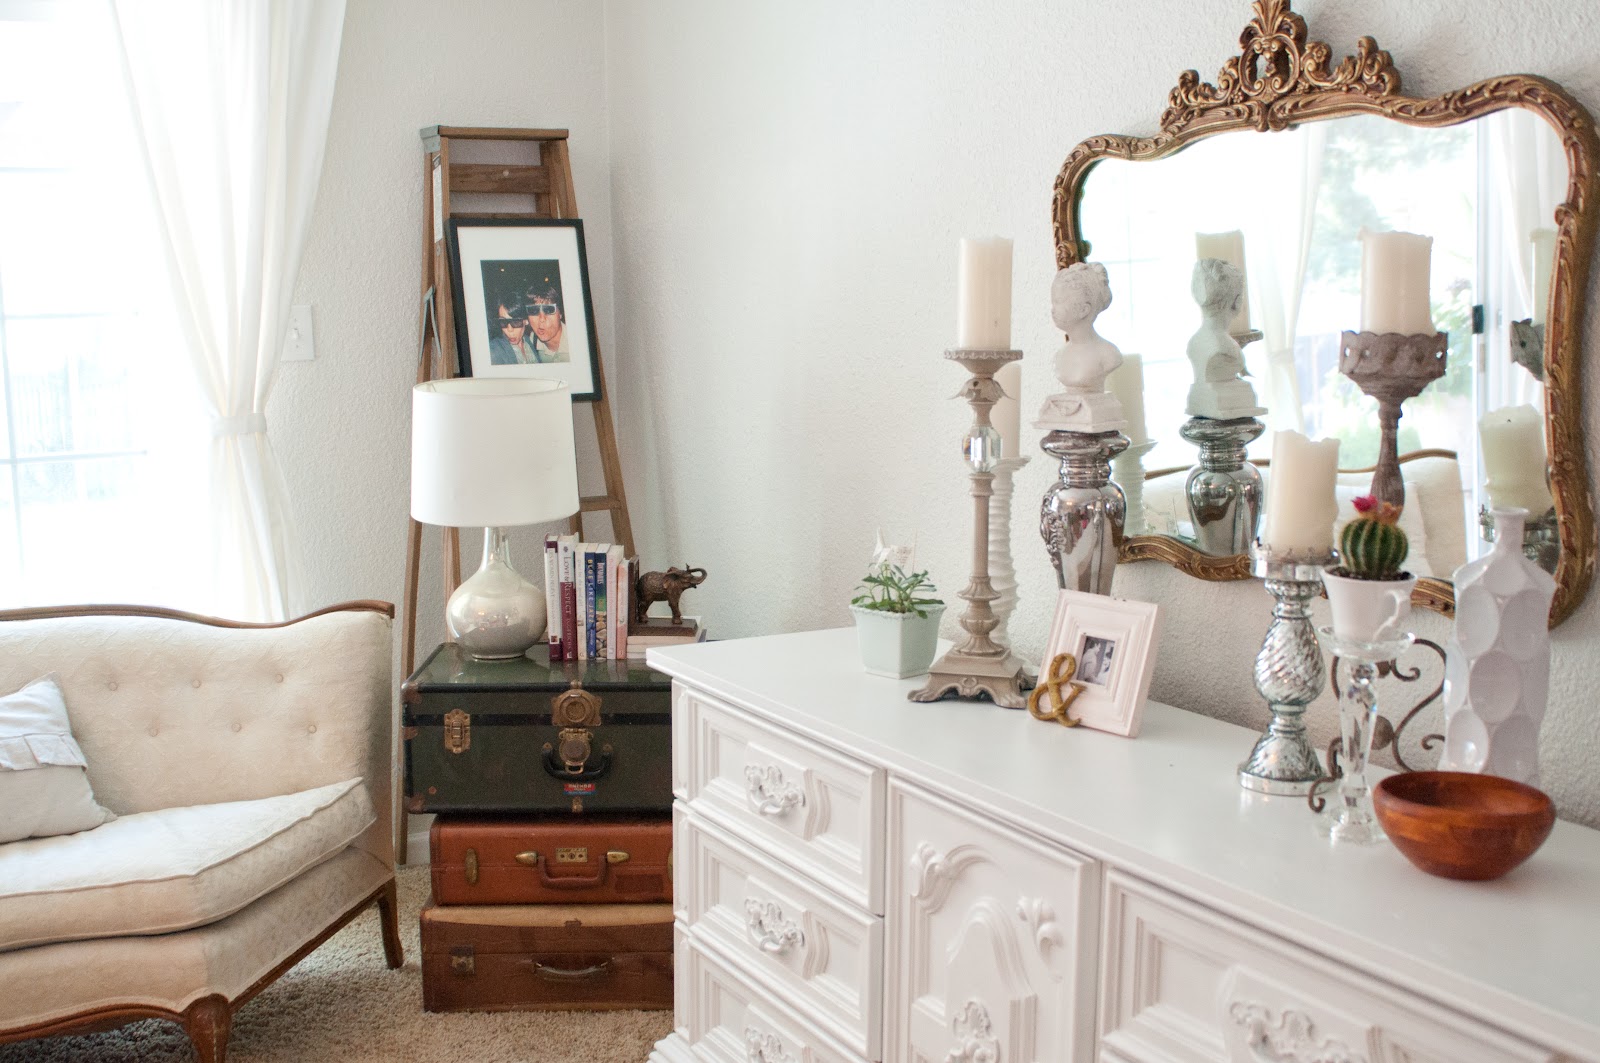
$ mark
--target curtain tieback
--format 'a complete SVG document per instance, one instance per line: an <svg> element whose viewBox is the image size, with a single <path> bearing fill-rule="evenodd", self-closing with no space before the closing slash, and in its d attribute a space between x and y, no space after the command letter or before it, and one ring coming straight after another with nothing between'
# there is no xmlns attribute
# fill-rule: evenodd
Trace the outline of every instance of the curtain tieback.
<svg viewBox="0 0 1600 1063"><path fill-rule="evenodd" d="M264 414L256 412L230 417L219 417L212 421L212 437L220 437L257 434L264 434L267 430L267 423Z"/></svg>

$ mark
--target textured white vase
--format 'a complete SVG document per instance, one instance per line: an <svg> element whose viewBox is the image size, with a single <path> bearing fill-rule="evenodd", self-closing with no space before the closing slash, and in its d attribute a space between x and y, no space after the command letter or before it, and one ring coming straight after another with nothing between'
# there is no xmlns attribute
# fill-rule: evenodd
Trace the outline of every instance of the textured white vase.
<svg viewBox="0 0 1600 1063"><path fill-rule="evenodd" d="M1439 768L1497 775L1538 787L1538 737L1547 702L1550 667L1548 613L1556 587L1552 577L1522 554L1525 509L1494 509L1495 548L1487 555L1455 570L1456 612L1453 636L1446 651L1445 740Z"/></svg>

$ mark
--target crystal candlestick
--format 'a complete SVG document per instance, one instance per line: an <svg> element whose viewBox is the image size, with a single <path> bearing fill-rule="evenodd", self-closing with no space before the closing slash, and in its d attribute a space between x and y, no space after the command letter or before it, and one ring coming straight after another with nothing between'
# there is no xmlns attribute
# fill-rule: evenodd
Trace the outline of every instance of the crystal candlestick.
<svg viewBox="0 0 1600 1063"><path fill-rule="evenodd" d="M1129 447L1129 439L1119 432L1086 433L1054 429L1041 442L1042 449L1060 460L1059 480L1047 492L1041 504L1040 530L1062 588L1109 595L1124 529L1126 502L1120 486L1110 481L1111 460Z"/></svg>
<svg viewBox="0 0 1600 1063"><path fill-rule="evenodd" d="M989 509L989 570L992 584L998 596L992 606L998 622L992 638L999 644L1009 644L1008 621L1017 604L1017 582L1010 541L1014 475L1029 461L1027 457L1004 457L996 463Z"/></svg>
<svg viewBox="0 0 1600 1063"><path fill-rule="evenodd" d="M1323 775L1319 757L1310 741L1303 719L1307 707L1323 690L1325 679L1322 650L1310 618L1310 602L1320 594L1322 568L1333 561L1332 555L1300 556L1274 552L1257 542L1251 550L1253 570L1276 600L1272 620L1255 661L1254 678L1257 691L1269 703L1272 719L1238 772L1239 783L1246 789L1270 795L1305 795Z"/></svg>
<svg viewBox="0 0 1600 1063"><path fill-rule="evenodd" d="M994 587L989 572L990 505L996 468L1002 460L1000 435L990 422L990 414L1003 389L992 377L1000 367L1021 357L1020 350L981 350L959 349L946 351L945 357L958 362L973 375L959 393L973 408L975 420L963 441L963 452L969 466L974 515L973 575L965 590L958 595L969 603L959 622L968 637L933 664L926 686L907 695L912 701L927 702L951 695L966 698L986 697L1005 708L1025 708L1025 692L1033 683L1019 659L993 635L999 622L991 605L1001 597Z"/></svg>
<svg viewBox="0 0 1600 1063"><path fill-rule="evenodd" d="M1373 683L1380 664L1394 660L1412 644L1413 636L1408 633L1394 639L1377 642L1365 642L1338 637L1331 626L1319 629L1335 654L1351 664L1349 679L1339 694L1340 718L1340 770L1335 798L1330 806L1332 822L1328 828L1329 838L1338 843L1369 845L1384 840L1385 836L1375 817L1366 773L1372 745L1377 714L1377 694Z"/></svg>

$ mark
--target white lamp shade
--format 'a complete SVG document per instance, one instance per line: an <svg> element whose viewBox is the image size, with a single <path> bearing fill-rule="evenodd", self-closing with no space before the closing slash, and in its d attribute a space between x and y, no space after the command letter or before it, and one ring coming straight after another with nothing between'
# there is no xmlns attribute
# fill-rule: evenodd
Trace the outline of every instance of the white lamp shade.
<svg viewBox="0 0 1600 1063"><path fill-rule="evenodd" d="M413 390L411 513L416 520L433 525L463 527L504 527L540 523L567 517L580 509L570 389L566 382L511 378L457 378L420 383Z"/></svg>

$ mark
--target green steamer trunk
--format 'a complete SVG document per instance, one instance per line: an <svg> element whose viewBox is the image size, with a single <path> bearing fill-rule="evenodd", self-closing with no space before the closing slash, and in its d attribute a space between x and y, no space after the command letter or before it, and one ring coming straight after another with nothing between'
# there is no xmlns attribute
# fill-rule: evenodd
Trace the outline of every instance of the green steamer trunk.
<svg viewBox="0 0 1600 1063"><path fill-rule="evenodd" d="M635 661L593 660L550 664L546 645L536 646L526 658L510 661L477 661L449 642L439 647L402 686L402 713L408 810L412 813L493 813L642 811L670 812L672 800L670 744L671 678Z"/></svg>

